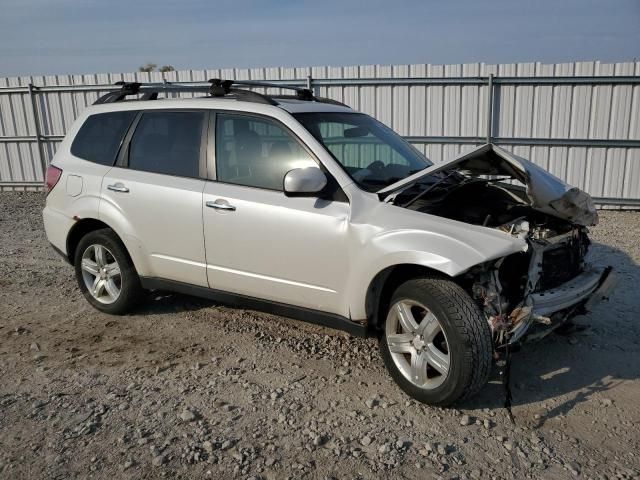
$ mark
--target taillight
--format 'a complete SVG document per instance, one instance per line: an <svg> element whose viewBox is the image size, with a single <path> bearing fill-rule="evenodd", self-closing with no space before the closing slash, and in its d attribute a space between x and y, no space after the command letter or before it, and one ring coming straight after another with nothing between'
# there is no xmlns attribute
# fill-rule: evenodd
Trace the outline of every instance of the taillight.
<svg viewBox="0 0 640 480"><path fill-rule="evenodd" d="M63 171L59 168L51 165L47 169L46 173L46 177L45 186L46 194L48 195L58 182L60 179Z"/></svg>

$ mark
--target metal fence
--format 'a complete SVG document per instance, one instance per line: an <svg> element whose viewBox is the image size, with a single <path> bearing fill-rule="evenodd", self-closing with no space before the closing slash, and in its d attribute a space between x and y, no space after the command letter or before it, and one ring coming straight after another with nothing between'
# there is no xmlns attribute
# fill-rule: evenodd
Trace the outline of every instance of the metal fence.
<svg viewBox="0 0 640 480"><path fill-rule="evenodd" d="M602 205L640 208L640 62L611 64L580 62L552 65L536 63L497 65L476 64L439 66L426 65L192 70L164 73L139 73L0 78L0 189L37 188L43 183L43 172L68 128L79 113L104 93L113 89L116 81L160 82L164 81L203 82L210 78L249 79L311 86L318 94L345 102L356 109L372 115L403 135L435 162L445 160L483 143L493 142L532 160L569 183L585 189Z"/></svg>

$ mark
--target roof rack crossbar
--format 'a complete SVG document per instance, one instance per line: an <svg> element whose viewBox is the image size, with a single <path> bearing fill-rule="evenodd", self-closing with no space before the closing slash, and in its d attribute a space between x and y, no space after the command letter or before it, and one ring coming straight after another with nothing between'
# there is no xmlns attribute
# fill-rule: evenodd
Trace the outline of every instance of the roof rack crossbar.
<svg viewBox="0 0 640 480"><path fill-rule="evenodd" d="M104 95L97 100L94 104L109 103L115 102L123 100L126 96L138 94L140 90L142 84L137 82L127 82L119 81L114 84L121 86L121 89L116 91L110 92Z"/></svg>
<svg viewBox="0 0 640 480"><path fill-rule="evenodd" d="M271 105L278 105L277 99L289 98L293 99L346 106L342 103L334 100L314 96L312 91L307 88L290 84L245 80L232 80L210 79L206 84L194 82L176 83L167 82L161 83L118 82L114 83L121 88L110 92L97 99L94 104L102 104L122 101L128 96L142 94L141 100L156 100L159 93L167 93L198 92L207 93L213 97L223 97L227 96L240 100ZM249 90L234 87L238 86L256 88L275 88L295 91L295 95L268 95Z"/></svg>
<svg viewBox="0 0 640 480"><path fill-rule="evenodd" d="M95 100L94 105L99 104L112 103L122 101L128 96L142 94L141 100L156 100L160 92L170 93L195 92L210 93L211 87L206 85L161 83L162 84L143 84L135 82L128 83L124 82L116 82L116 85L121 85L120 89L108 93Z"/></svg>
<svg viewBox="0 0 640 480"><path fill-rule="evenodd" d="M209 82L213 85L229 90L233 86L242 86L258 88L275 88L279 89L292 90L296 92L296 98L300 100L311 101L315 100L315 98L312 91L308 88L290 84L279 83L275 83L264 81L238 80L232 80L210 79Z"/></svg>

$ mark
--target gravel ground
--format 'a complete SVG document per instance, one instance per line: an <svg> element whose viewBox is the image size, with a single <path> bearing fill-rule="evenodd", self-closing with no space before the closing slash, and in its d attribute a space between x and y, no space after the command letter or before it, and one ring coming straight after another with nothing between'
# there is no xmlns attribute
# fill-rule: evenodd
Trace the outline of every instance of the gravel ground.
<svg viewBox="0 0 640 480"><path fill-rule="evenodd" d="M393 383L382 365L376 340L352 338L343 333L248 310L228 308L179 294L155 297L131 316L113 317L94 311L78 292L71 270L47 245L41 222L42 194L3 193L0 202L0 478L398 478L638 478L640 474L640 327L637 322L640 245L640 213L603 211L600 225L592 229L597 263L613 264L621 281L611 300L577 322L586 328L569 336L553 335L516 353L512 367L515 425L511 425L502 407L503 393L496 377L477 397L457 409L430 408L410 400Z"/></svg>

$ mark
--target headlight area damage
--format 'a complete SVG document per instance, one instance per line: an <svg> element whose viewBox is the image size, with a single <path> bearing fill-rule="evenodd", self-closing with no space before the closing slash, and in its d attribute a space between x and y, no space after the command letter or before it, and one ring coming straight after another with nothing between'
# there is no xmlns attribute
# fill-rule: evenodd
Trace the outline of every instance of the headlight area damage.
<svg viewBox="0 0 640 480"><path fill-rule="evenodd" d="M594 303L606 297L615 282L610 267L597 269L589 264L586 258L590 243L587 226L597 224L598 217L591 197L579 189L568 185L531 162L488 143L451 161L435 165L378 192L381 198L396 205L430 214L503 231L527 242L527 250L474 267L458 278L482 308L493 333L496 349L527 339L541 338L576 314L582 313Z"/></svg>
<svg viewBox="0 0 640 480"><path fill-rule="evenodd" d="M574 315L586 312L589 306L605 297L612 286L611 268L597 269L589 265L585 260L589 242L584 228L576 228L569 231L543 240L529 237L528 242L530 247L528 252L515 254L475 268L466 273L463 281L469 286L473 296L483 310L494 336L495 346L499 348L508 344L513 344L525 338L529 340L541 338L560 326Z"/></svg>

